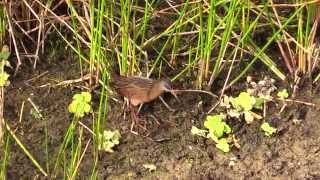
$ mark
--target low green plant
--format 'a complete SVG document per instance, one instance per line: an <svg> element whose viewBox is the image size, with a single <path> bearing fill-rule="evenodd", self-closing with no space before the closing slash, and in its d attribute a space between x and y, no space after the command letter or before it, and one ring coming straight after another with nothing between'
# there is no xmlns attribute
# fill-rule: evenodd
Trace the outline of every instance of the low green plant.
<svg viewBox="0 0 320 180"><path fill-rule="evenodd" d="M263 131L265 135L269 137L278 131L277 130L277 129L271 126L269 123L265 122L260 126L260 127L262 131Z"/></svg>
<svg viewBox="0 0 320 180"><path fill-rule="evenodd" d="M2 48L1 52L0 53L0 87L3 87L9 84L9 83L8 79L10 75L4 71L4 67L7 66L7 67L11 67L9 62L8 59L10 55L9 47L6 45L5 44Z"/></svg>
<svg viewBox="0 0 320 180"><path fill-rule="evenodd" d="M224 121L223 122L224 117L221 115L210 115L206 117L206 121L204 122L204 126L209 130L206 130L200 129L194 126L192 127L191 132L194 135L202 136L203 137L210 138L216 142L216 147L224 152L228 152L230 151L230 147L229 143L227 139L223 137L224 135L229 134L231 133L231 129L229 125Z"/></svg>
<svg viewBox="0 0 320 180"><path fill-rule="evenodd" d="M282 89L284 90L278 91L277 96L281 99L283 100L288 98L289 96L288 91L287 93L287 89Z"/></svg>
<svg viewBox="0 0 320 180"><path fill-rule="evenodd" d="M75 140L76 134L76 125L77 125L80 118L84 117L84 115L92 111L91 102L91 94L88 92L80 92L82 93L75 94L72 101L69 105L68 108L69 112L74 114L73 119L70 124L67 130L62 143L60 146L59 150L54 167L53 173L54 172L56 172L59 164L63 164L66 166L64 166L67 176L71 177L75 174L77 170L77 166L75 165L79 162L77 162L80 158L80 154L82 139L82 131L83 127L79 127L80 135L77 142L76 138ZM62 156L65 155L64 153L68 147L71 147L71 155L69 159L63 158L63 160L62 161Z"/></svg>
<svg viewBox="0 0 320 180"><path fill-rule="evenodd" d="M214 116L208 115L210 116L207 116L205 123L204 121L204 125L209 131L209 137L216 141L220 138L225 134L229 134L231 131L231 129L226 122L223 121L223 116L221 115L212 115Z"/></svg>
<svg viewBox="0 0 320 180"><path fill-rule="evenodd" d="M119 131L117 130L114 131L106 130L102 133L104 134L100 134L99 137L99 138L103 139L99 142L101 142L98 147L99 150L103 150L110 153L114 152L113 147L119 144L120 142L121 135Z"/></svg>
<svg viewBox="0 0 320 180"><path fill-rule="evenodd" d="M222 102L220 104L221 106L226 108L226 114L230 117L239 119L244 118L247 123L252 123L256 119L262 119L263 117L255 112L255 110L263 110L263 105L267 103L276 99L273 94L277 88L274 84L276 80L266 77L264 79L257 82L252 81L252 77L248 76L247 81L248 88L244 91L240 93L237 97L231 97L224 95ZM287 90L283 88L283 90L277 92L278 99L283 100L289 97Z"/></svg>
<svg viewBox="0 0 320 180"><path fill-rule="evenodd" d="M252 110L256 102L256 101L255 97L251 96L249 93L245 92L241 92L238 97L234 98L231 98L230 101L232 103L233 107L239 111L248 111Z"/></svg>
<svg viewBox="0 0 320 180"><path fill-rule="evenodd" d="M74 113L75 116L79 118L83 117L86 113L88 113L92 110L91 105L91 94L88 92L81 92L80 94L76 94L73 96L73 100L69 106L68 108L69 112Z"/></svg>
<svg viewBox="0 0 320 180"><path fill-rule="evenodd" d="M260 116L258 116L254 113L251 111L254 109L262 109L263 99L251 95L247 92L241 92L238 97L233 98L235 97L224 96L223 101L221 105L226 107L227 109L227 114L232 117L235 117L239 119L242 114L244 118L247 123L251 123L256 118L260 119Z"/></svg>
<svg viewBox="0 0 320 180"><path fill-rule="evenodd" d="M223 138L219 139L216 145L216 147L224 152L229 152L230 150L230 146L228 140L226 138Z"/></svg>
<svg viewBox="0 0 320 180"><path fill-rule="evenodd" d="M227 117L229 118L244 119L248 123L252 123L256 119L262 119L263 117L257 113L253 111L258 110L265 110L264 105L268 102L272 101L276 98L272 94L277 88L274 84L276 80L266 77L258 82L253 82L251 77L248 76L247 81L248 89L245 91L240 93L238 96L234 97L224 95L221 102L220 101L220 106L225 108L223 114L219 115L211 115L207 116L203 126L207 129L200 129L194 126L191 128L191 134L213 139L216 143L216 147L224 152L230 152L230 143L231 141L235 147L241 148L234 136L227 138L223 136L230 134L232 130L228 124L223 120ZM266 121L260 127L263 132L269 137L278 131L277 129L271 126ZM282 100L287 99L289 95L286 89L277 92L278 99Z"/></svg>
<svg viewBox="0 0 320 180"><path fill-rule="evenodd" d="M200 129L195 126L192 126L191 130L191 134L194 135L202 136L203 137L207 138L208 130Z"/></svg>

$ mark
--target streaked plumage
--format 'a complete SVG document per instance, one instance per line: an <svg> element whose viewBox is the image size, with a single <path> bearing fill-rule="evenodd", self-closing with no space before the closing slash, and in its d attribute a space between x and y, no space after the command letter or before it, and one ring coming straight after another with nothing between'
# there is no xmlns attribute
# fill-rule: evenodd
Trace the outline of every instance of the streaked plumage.
<svg viewBox="0 0 320 180"><path fill-rule="evenodd" d="M131 127L131 133L138 134L133 129L136 124L146 130L146 124L142 125L140 124L141 122L138 117L133 106L136 106L140 104L149 102L159 97L162 93L166 92L170 92L172 94L177 98L175 92L171 88L171 82L164 80L154 80L146 78L138 77L129 77L121 76L113 73L111 84L120 95L128 98L130 106L132 122Z"/></svg>
<svg viewBox="0 0 320 180"><path fill-rule="evenodd" d="M172 93L171 91L171 87L170 82L163 80L154 80L146 78L138 77L128 77L116 75L113 75L112 85L121 96L127 97L132 105L136 106L143 103L149 102L155 99L160 96L163 92L167 91Z"/></svg>

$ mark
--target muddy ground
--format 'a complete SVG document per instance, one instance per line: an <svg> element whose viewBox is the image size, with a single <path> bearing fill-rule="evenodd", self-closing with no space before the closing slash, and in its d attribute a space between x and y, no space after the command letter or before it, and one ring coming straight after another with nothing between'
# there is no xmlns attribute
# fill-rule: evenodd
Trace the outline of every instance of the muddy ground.
<svg viewBox="0 0 320 180"><path fill-rule="evenodd" d="M115 152L111 154L101 152L98 164L98 179L252 179L320 179L320 118L320 111L313 107L294 103L290 105L280 117L276 115L281 106L272 105L267 115L268 121L279 129L278 133L271 138L264 136L260 129L261 120L248 125L243 122L228 122L234 129L234 133L239 140L240 149L233 147L230 153L223 153L216 149L213 141L191 135L190 130L192 126L202 127L206 112L216 100L204 95L193 93L184 93L179 95L181 102L177 101L169 95L165 96L166 101L177 110L171 113L158 99L142 110L142 118L152 113L163 122L159 126L152 118L148 118L148 127L150 134L148 138L134 135L129 132L131 123L129 118L124 119L121 113L121 103L110 100L111 105L109 111L106 129L119 129L122 135L121 144L115 148ZM45 146L44 142L45 133L44 128L46 123L48 124L49 148L50 157L56 154L72 118L67 109L74 93L80 92L82 88L76 87L84 84L74 84L69 86L57 87L49 86L64 80L80 78L77 72L77 62L61 59L49 65L45 62L40 63L36 71L24 66L17 76L11 78L11 85L6 88L5 109L5 118L16 134L40 163L45 167ZM45 179L35 166L31 162L16 143L12 140L10 159L7 171L7 179L29 179L34 176L38 179ZM80 166L80 179L86 179L90 176L93 162L91 148L89 148ZM309 86L299 90L298 99L320 105L319 92L312 92ZM46 120L39 120L30 114L31 108L28 97L38 106ZM152 173L142 166L146 164L153 164L158 168ZM89 127L92 127L92 120L88 117L81 121ZM21 122L19 122L21 105L25 101L25 106ZM90 133L85 132L87 140L91 137ZM94 102L98 103L98 95L95 95Z"/></svg>

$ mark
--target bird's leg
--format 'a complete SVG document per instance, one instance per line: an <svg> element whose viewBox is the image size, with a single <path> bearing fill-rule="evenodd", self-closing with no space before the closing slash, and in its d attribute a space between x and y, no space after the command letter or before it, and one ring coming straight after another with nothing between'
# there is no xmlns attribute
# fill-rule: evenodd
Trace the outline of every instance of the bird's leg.
<svg viewBox="0 0 320 180"><path fill-rule="evenodd" d="M161 125L160 121L158 119L154 114L147 115L150 117L158 124L156 125Z"/></svg>
<svg viewBox="0 0 320 180"><path fill-rule="evenodd" d="M126 118L126 110L128 110L129 105L130 107L129 100L126 98L124 98L124 102L122 108L123 119L125 120ZM131 112L131 109L130 110Z"/></svg>
<svg viewBox="0 0 320 180"><path fill-rule="evenodd" d="M138 109L136 113L139 114L140 111L143 106L143 104L140 104Z"/></svg>
<svg viewBox="0 0 320 180"><path fill-rule="evenodd" d="M159 98L168 110L172 111L173 112L176 110L172 108L164 101L164 100L160 95Z"/></svg>
<svg viewBox="0 0 320 180"><path fill-rule="evenodd" d="M134 110L134 108L131 104L130 107L131 121L132 121L130 131L132 133L138 135L138 132L134 131L134 127L136 123L136 117L137 119L136 114Z"/></svg>
<svg viewBox="0 0 320 180"><path fill-rule="evenodd" d="M134 130L135 125L139 126L141 128L145 131L147 131L146 124L147 124L145 120L142 122L144 122L142 126L141 122L142 120L138 117L137 112L135 110L134 105L133 107L130 103L130 109L132 110L130 110L132 121L131 127L130 131L134 134L139 134L135 131Z"/></svg>

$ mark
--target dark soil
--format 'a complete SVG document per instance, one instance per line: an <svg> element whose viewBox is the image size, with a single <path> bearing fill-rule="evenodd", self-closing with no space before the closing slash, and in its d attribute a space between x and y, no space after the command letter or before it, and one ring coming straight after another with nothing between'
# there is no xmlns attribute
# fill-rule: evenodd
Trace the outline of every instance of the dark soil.
<svg viewBox="0 0 320 180"><path fill-rule="evenodd" d="M147 137L137 136L129 132L131 123L129 116L124 119L122 114L121 103L110 100L109 110L106 129L119 129L122 135L121 143L112 154L101 152L98 164L98 175L99 179L236 179L320 179L320 123L319 119L320 111L310 106L293 103L289 104L285 112L277 116L282 104L273 104L267 115L269 122L278 128L279 132L274 137L266 137L260 129L261 120L248 125L242 122L232 122L234 133L239 140L240 149L233 147L230 153L223 153L217 149L212 141L191 135L190 131L192 126L202 127L206 112L216 100L204 95L193 93L185 93L179 95L181 102L177 101L169 95L164 98L176 111L171 113L158 99L142 110L142 117L147 119L150 135ZM67 107L71 100L74 93L80 92L81 88L76 87L84 84L73 84L69 86L59 87L48 86L64 80L79 78L76 64L70 65L71 61L63 60L58 63L40 67L33 71L26 66L16 77L11 78L11 85L6 88L5 107L5 118L22 142L30 151L43 167L45 167L45 135L44 126L48 123L49 149L49 157L55 156L72 119L72 115L68 111ZM32 177L44 179L42 175L23 152L19 146L12 140L10 151L10 161L8 165L7 174L8 179L31 179ZM80 166L80 179L86 179L90 177L93 163L92 149L89 148ZM297 99L319 105L320 101L319 94L312 93L308 88L304 88L300 93ZM29 97L40 110L46 120L36 119L30 113L32 106L28 101ZM158 168L150 173L143 164L153 164ZM91 118L87 117L82 122L91 128L92 124ZM25 106L21 122L19 120L21 106L24 101ZM154 119L149 117L151 113L161 121L161 125L157 124ZM91 138L90 132L85 132L86 139ZM51 170L54 164L49 164ZM43 72L48 72L39 77ZM97 97L94 103L98 103Z"/></svg>

